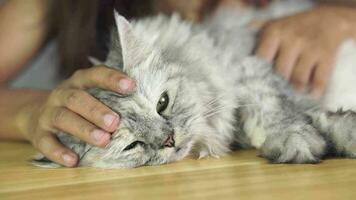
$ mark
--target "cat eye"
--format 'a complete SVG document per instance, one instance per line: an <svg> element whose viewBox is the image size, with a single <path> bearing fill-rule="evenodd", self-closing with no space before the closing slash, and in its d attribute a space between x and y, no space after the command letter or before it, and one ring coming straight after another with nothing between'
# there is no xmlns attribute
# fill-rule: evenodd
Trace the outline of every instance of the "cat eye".
<svg viewBox="0 0 356 200"><path fill-rule="evenodd" d="M124 148L123 151L127 151L135 148L139 145L144 145L145 143L141 141L135 141L133 142Z"/></svg>
<svg viewBox="0 0 356 200"><path fill-rule="evenodd" d="M161 115L161 114L167 107L169 103L169 98L167 92L164 92L161 96L157 104L156 109L157 113Z"/></svg>

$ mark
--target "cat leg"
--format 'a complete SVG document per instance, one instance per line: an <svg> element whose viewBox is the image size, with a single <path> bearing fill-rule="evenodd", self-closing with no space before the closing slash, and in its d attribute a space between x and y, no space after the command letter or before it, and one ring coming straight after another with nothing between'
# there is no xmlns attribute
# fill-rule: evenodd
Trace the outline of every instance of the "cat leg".
<svg viewBox="0 0 356 200"><path fill-rule="evenodd" d="M296 99L292 94L285 81L271 71L273 70L267 70L269 66L259 66L261 62L251 61L251 59L244 63L246 67L246 71L252 69L252 64L255 69L259 69L258 73L246 73L241 80L237 83L238 87L237 93L240 104L239 111L243 128L247 138L249 138L251 145L258 149L262 156L276 163L318 163L326 151L326 141L313 126L310 119L296 103Z"/></svg>
<svg viewBox="0 0 356 200"><path fill-rule="evenodd" d="M318 163L324 154L326 149L326 143L323 137L320 136L318 132L310 123L307 117L288 108L283 105L265 104L264 106L251 108L244 108L243 120L243 128L252 145L256 148L260 150L262 156L267 158L276 163ZM263 102L270 101L274 101L266 96ZM265 107L270 107L267 110Z"/></svg>
<svg viewBox="0 0 356 200"><path fill-rule="evenodd" d="M334 154L351 158L356 158L356 113L350 110L348 111L344 111L340 110L336 112L327 112L321 111L311 110L306 113L312 118L313 123L316 128L320 130L320 131L329 143L332 151Z"/></svg>

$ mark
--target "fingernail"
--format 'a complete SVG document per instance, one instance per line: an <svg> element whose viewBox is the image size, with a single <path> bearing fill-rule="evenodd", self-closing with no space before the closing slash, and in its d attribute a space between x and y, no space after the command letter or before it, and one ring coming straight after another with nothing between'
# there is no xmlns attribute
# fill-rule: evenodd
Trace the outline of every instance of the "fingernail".
<svg viewBox="0 0 356 200"><path fill-rule="evenodd" d="M92 133L92 138L96 141L101 141L102 139L106 133L104 131L100 130L94 130Z"/></svg>
<svg viewBox="0 0 356 200"><path fill-rule="evenodd" d="M92 136L96 142L95 144L98 146L103 146L107 144L110 140L110 134L105 132L101 130L95 130L94 132L93 130Z"/></svg>
<svg viewBox="0 0 356 200"><path fill-rule="evenodd" d="M62 157L63 161L68 165L70 166L74 166L76 162L76 158L68 154L63 154Z"/></svg>
<svg viewBox="0 0 356 200"><path fill-rule="evenodd" d="M132 83L132 81L128 79L122 79L119 81L119 85L120 91L122 91L126 92L130 90Z"/></svg>
<svg viewBox="0 0 356 200"><path fill-rule="evenodd" d="M118 116L116 116L111 114L107 114L105 115L104 116L104 121L105 125L109 128L114 128L115 126L115 129L118 125L119 120Z"/></svg>

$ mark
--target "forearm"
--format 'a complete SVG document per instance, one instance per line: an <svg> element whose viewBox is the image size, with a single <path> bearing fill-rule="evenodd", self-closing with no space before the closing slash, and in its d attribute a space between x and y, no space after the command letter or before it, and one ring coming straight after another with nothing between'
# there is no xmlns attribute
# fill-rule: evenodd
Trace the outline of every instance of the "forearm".
<svg viewBox="0 0 356 200"><path fill-rule="evenodd" d="M50 92L44 91L39 91L23 89L14 89L0 88L0 140L6 139L9 140L26 140L25 132L28 126L27 125L30 121L34 112L33 111L39 108L47 97Z"/></svg>
<svg viewBox="0 0 356 200"><path fill-rule="evenodd" d="M0 83L4 83L12 79L17 73L36 53L44 41L46 33L46 14L47 0L30 0L26 1L16 0L9 0L0 6L0 79Z"/></svg>

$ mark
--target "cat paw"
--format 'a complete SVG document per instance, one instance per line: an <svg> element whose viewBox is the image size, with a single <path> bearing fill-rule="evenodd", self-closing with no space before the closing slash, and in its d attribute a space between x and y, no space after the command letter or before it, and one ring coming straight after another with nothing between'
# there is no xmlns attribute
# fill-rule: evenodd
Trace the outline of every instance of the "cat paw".
<svg viewBox="0 0 356 200"><path fill-rule="evenodd" d="M326 143L324 139L319 135L316 129L309 125L305 125L297 127L295 126L288 129L282 133L276 134L272 134L268 137L266 139L260 150L261 150L261 155L269 160L274 163L319 163L326 150Z"/></svg>
<svg viewBox="0 0 356 200"><path fill-rule="evenodd" d="M333 113L330 112L325 116L330 124L332 124L328 130L329 139L332 145L334 152L338 155L350 158L356 159L356 113L350 110L346 111L338 110L337 112Z"/></svg>

